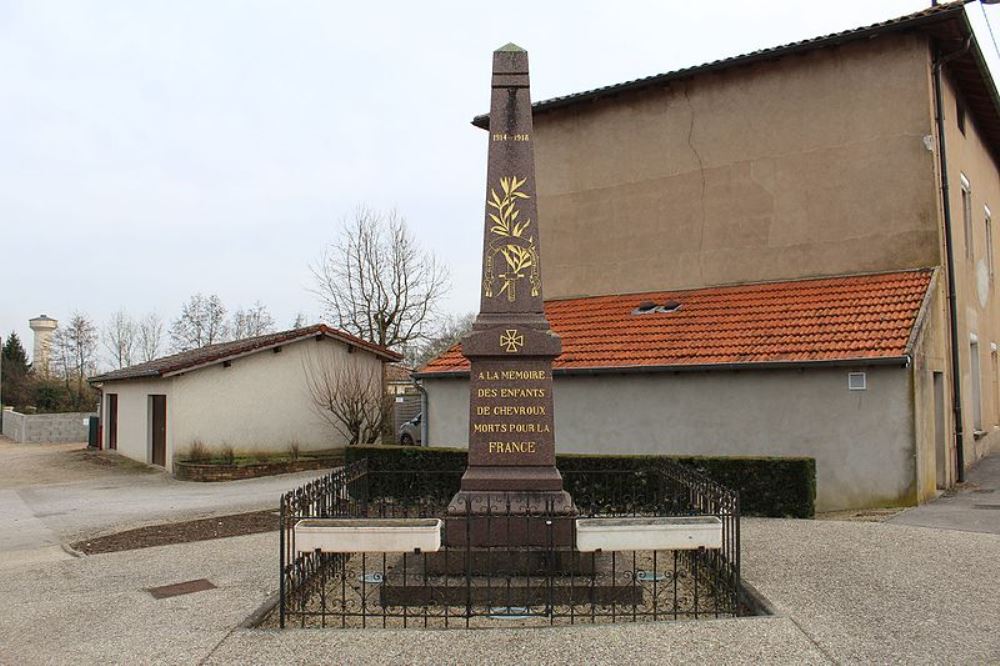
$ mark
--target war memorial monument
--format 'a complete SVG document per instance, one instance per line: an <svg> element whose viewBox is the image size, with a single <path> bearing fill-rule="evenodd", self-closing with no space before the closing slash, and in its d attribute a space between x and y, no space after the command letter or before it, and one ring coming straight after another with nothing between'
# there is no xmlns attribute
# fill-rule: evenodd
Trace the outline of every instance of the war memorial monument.
<svg viewBox="0 0 1000 666"><path fill-rule="evenodd" d="M560 340L551 330L544 314L541 272L541 250L538 224L527 51L510 43L493 53L487 182L480 311L471 333L462 340L462 352L470 361L469 467L461 479L461 489L449 506L446 537L450 544L462 542L468 517L498 512L552 516L561 522L556 541L566 542L569 534L567 519L577 512L556 467L552 388L552 362L561 352ZM487 534L484 520L472 520L473 545L503 546L506 539L546 538L541 534Z"/></svg>
<svg viewBox="0 0 1000 666"><path fill-rule="evenodd" d="M511 43L493 52L480 310L472 330L460 343L468 362L470 400L468 454L464 471L413 467L403 455L393 467L379 450L281 497L280 585L276 626L489 627L496 620L567 624L731 616L739 613L739 496L689 468L662 457L642 467L611 460L621 468L575 469L566 477L557 468L552 369L562 344L547 322L544 307L527 51Z"/></svg>

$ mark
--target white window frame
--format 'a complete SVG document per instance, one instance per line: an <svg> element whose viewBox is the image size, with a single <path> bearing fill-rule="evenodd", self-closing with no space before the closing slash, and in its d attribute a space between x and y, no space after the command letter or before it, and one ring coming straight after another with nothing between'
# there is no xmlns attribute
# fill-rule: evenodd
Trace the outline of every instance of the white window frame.
<svg viewBox="0 0 1000 666"><path fill-rule="evenodd" d="M974 258L974 247L972 213L972 195L971 184L966 175L962 172L960 176L963 223L963 227L965 238L965 249L966 257L970 258Z"/></svg>
<svg viewBox="0 0 1000 666"><path fill-rule="evenodd" d="M970 334L970 379L972 386L972 393L971 398L973 413L973 428L975 433L983 432L982 386L981 379L981 360L979 354L979 346L978 337L974 334Z"/></svg>
<svg viewBox="0 0 1000 666"><path fill-rule="evenodd" d="M988 205L984 205L984 210L986 254L989 278L992 285L994 280L995 270L995 266L993 240L992 219L991 210Z"/></svg>

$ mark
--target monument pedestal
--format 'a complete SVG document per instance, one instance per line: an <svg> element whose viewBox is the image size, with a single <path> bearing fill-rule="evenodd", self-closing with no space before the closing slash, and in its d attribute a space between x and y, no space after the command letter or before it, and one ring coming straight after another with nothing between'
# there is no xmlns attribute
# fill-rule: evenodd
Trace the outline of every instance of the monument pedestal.
<svg viewBox="0 0 1000 666"><path fill-rule="evenodd" d="M572 547L574 543L573 523L578 512L569 494L561 489L549 491L500 491L460 490L450 502L445 519L444 542L450 547L503 547L507 546Z"/></svg>

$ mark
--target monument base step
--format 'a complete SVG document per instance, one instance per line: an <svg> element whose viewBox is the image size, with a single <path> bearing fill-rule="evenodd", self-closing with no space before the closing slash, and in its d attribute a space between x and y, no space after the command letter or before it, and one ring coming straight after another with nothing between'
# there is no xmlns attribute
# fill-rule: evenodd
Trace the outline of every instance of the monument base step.
<svg viewBox="0 0 1000 666"><path fill-rule="evenodd" d="M585 579L579 579L576 585L548 585L543 578L530 584L505 584L501 581L493 581L494 585L486 585L486 578L479 581L473 578L473 586L466 587L463 579L452 586L438 585L401 585L383 584L380 591L380 602L382 606L464 606L468 604L475 606L508 607L534 607L550 605L608 605L612 604L631 605L641 605L643 601L643 588L633 585L613 585L603 584L588 586Z"/></svg>
<svg viewBox="0 0 1000 666"><path fill-rule="evenodd" d="M468 573L473 576L494 575L501 576L535 576L542 575L571 576L589 576L595 571L602 557L593 553L581 553L570 550L518 550L497 548L493 549L472 548L440 551L426 554L423 560L423 570L430 576L444 575L463 576Z"/></svg>
<svg viewBox="0 0 1000 666"><path fill-rule="evenodd" d="M537 546L554 548L574 546L574 523L579 511L566 491L507 491L467 490L463 489L456 494L449 504L445 521L444 543L450 547L471 547Z"/></svg>

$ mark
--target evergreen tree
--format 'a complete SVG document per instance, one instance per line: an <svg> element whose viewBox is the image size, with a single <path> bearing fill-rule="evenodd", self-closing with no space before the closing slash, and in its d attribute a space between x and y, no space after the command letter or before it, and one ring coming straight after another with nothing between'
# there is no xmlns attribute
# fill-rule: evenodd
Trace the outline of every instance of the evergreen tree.
<svg viewBox="0 0 1000 666"><path fill-rule="evenodd" d="M3 355L3 367L5 371L9 371L13 369L18 369L26 373L28 368L27 354L16 332L12 332L3 346L2 357Z"/></svg>
<svg viewBox="0 0 1000 666"><path fill-rule="evenodd" d="M12 332L2 347L2 384L0 384L0 399L4 404L19 407L23 406L29 402L30 380L28 373L28 367L27 355L16 333Z"/></svg>

